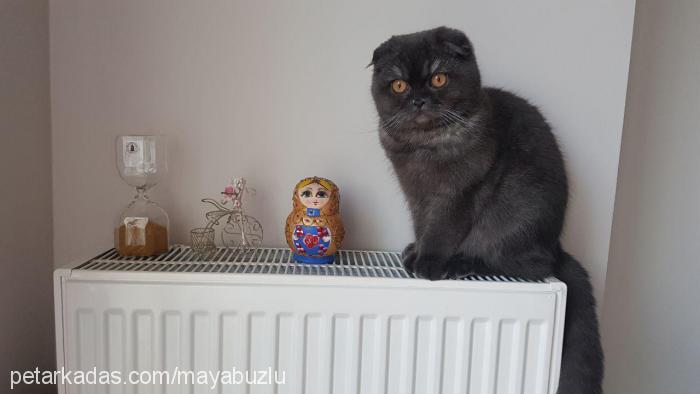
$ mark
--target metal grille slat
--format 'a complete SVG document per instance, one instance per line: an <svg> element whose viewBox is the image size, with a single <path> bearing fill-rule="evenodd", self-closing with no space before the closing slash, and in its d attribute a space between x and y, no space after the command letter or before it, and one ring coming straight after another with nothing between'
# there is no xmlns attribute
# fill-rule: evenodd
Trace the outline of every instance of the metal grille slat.
<svg viewBox="0 0 700 394"><path fill-rule="evenodd" d="M206 256L196 254L191 248L184 246L174 246L168 252L156 257L121 257L114 248L104 252L92 259L77 266L75 270L98 271L164 272L176 273L180 272L277 275L303 275L411 279L414 275L404 270L401 263L401 254L396 252L343 250L339 251L335 263L322 265L300 264L292 260L292 253L287 248L259 248L246 252L221 247ZM491 276L477 275L468 275L457 280L523 283L536 283L545 281L535 281L498 275Z"/></svg>

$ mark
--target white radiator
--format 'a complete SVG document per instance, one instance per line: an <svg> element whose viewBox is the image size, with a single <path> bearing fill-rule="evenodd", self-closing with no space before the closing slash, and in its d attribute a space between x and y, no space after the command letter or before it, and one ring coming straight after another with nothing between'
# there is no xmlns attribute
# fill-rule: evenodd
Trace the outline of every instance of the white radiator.
<svg viewBox="0 0 700 394"><path fill-rule="evenodd" d="M113 250L71 269L58 269L55 274L55 300L58 368L75 371L121 371L123 380L130 371L249 371L276 371L285 384L219 384L214 387L191 383L171 384L159 381L151 384L79 385L59 385L59 393L219 393L372 394L376 393L417 394L486 394L499 393L555 394L558 381L563 330L566 285L554 279L534 283L505 277L475 277L434 282L414 279L402 269L396 253L341 251L340 259L330 266L300 265L290 261L290 254L284 249L258 249L247 256L224 248L206 260L198 259L184 246L156 259L121 259Z"/></svg>

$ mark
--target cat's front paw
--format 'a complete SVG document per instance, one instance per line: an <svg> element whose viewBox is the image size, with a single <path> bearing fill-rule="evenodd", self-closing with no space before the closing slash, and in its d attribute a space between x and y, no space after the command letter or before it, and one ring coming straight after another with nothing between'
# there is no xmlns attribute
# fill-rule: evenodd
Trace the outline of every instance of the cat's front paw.
<svg viewBox="0 0 700 394"><path fill-rule="evenodd" d="M414 272L414 263L416 259L417 255L415 245L415 243L409 243L404 249L401 255L403 265L406 271L413 274Z"/></svg>
<svg viewBox="0 0 700 394"><path fill-rule="evenodd" d="M438 280L447 278L450 274L448 260L430 255L417 255L413 261L413 268L412 272L416 277L432 280Z"/></svg>

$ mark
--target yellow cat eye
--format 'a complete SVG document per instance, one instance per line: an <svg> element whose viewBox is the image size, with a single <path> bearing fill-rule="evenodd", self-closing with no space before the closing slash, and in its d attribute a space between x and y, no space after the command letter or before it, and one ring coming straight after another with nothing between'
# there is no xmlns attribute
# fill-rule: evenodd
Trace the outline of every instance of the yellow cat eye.
<svg viewBox="0 0 700 394"><path fill-rule="evenodd" d="M443 86L447 83L447 75L444 73L437 73L432 76L431 81L431 86L438 88L442 87Z"/></svg>
<svg viewBox="0 0 700 394"><path fill-rule="evenodd" d="M407 90L408 86L407 82L403 80L393 80L391 84L392 91L396 93L403 93Z"/></svg>

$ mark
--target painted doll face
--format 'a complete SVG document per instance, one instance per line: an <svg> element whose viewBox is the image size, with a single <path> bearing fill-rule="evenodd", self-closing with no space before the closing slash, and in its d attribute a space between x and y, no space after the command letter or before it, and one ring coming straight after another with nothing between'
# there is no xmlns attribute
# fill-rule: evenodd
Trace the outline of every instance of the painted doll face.
<svg viewBox="0 0 700 394"><path fill-rule="evenodd" d="M298 190L298 196L303 205L309 208L314 208L319 209L326 205L330 201L331 191L327 189L321 185L317 183L312 183L303 187Z"/></svg>

